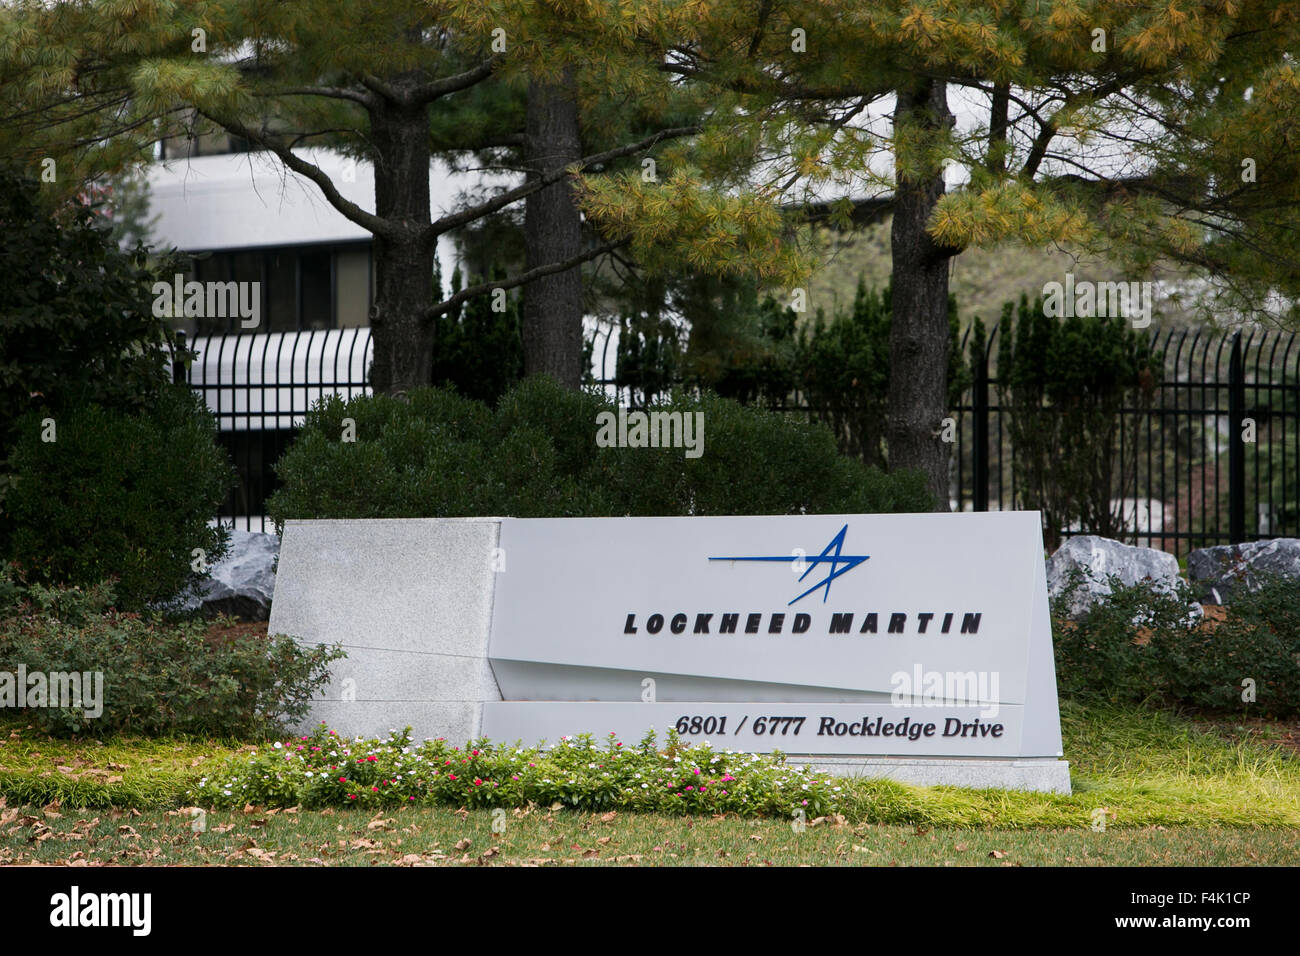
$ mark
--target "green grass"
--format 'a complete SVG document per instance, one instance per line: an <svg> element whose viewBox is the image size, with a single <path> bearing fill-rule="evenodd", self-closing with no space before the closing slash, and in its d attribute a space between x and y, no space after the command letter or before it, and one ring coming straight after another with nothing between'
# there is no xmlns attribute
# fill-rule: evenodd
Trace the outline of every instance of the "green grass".
<svg viewBox="0 0 1300 956"><path fill-rule="evenodd" d="M1091 832L1097 808L1104 809L1108 833L1154 827L1243 828L1300 828L1300 756L1270 742L1265 734L1221 723L1202 730L1189 721L1152 711L1085 707L1067 702L1062 709L1062 729L1075 792L1070 796L947 787L917 787L885 781L852 781L845 787L841 812L855 823L987 831L1039 828ZM61 809L112 807L161 810L183 806L187 790L215 760L252 746L228 743L116 739L72 742L45 738L18 722L0 725L0 792L11 806L44 806L57 801Z"/></svg>
<svg viewBox="0 0 1300 956"><path fill-rule="evenodd" d="M546 865L896 865L1017 866L1294 865L1300 861L1300 829L1272 829L1010 830L963 830L827 821L798 832L785 820L669 817L656 814L592 814L536 809L521 812L463 811L424 807L373 815L352 810L305 812L207 813L203 833L192 830L196 819L184 811L34 811L0 810L0 863L95 865Z"/></svg>
<svg viewBox="0 0 1300 956"><path fill-rule="evenodd" d="M0 723L0 794L12 805L44 806L55 800L68 807L103 808L173 808L180 805L186 792L201 775L204 764L253 746L233 742L130 738L64 740L45 736L20 719L8 718Z"/></svg>

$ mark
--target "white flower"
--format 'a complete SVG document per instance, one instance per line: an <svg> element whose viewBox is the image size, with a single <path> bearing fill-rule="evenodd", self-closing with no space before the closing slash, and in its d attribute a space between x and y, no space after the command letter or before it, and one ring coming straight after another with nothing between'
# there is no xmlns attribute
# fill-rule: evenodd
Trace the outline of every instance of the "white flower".
<svg viewBox="0 0 1300 956"><path fill-rule="evenodd" d="M282 745L280 741L276 741L273 745L275 749L282 749Z"/></svg>

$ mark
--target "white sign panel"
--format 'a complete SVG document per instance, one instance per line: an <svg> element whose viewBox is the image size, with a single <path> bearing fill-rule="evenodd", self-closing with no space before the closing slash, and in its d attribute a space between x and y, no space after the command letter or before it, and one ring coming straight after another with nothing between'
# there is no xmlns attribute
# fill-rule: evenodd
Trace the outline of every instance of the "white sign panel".
<svg viewBox="0 0 1300 956"><path fill-rule="evenodd" d="M534 741L583 731L635 741L650 727L734 749L805 754L1015 757L1055 757L1062 754L1039 514L1031 511L971 514L859 515L502 520L500 540L505 570L496 576L488 656L504 701L484 704L483 733L493 739Z"/></svg>

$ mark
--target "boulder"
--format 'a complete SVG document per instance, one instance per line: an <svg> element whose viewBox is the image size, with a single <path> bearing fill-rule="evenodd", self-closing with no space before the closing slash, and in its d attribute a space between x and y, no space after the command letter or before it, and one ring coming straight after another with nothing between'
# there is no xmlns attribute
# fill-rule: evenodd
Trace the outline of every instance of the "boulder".
<svg viewBox="0 0 1300 956"><path fill-rule="evenodd" d="M1070 537L1047 561L1047 580L1050 598L1055 598L1063 592L1068 582L1071 571L1077 568L1084 571L1084 581L1074 595L1067 615L1072 619L1079 619L1096 600L1111 594L1109 576L1117 576L1124 585L1132 585L1149 579L1157 589L1172 593L1179 582L1179 564L1173 554L1150 548L1131 546L1114 540L1092 535Z"/></svg>
<svg viewBox="0 0 1300 956"><path fill-rule="evenodd" d="M1300 579L1300 538L1280 538L1235 545L1217 546L1193 550L1188 558L1188 576L1203 603L1229 604L1234 594L1242 590L1253 591L1259 587L1261 576L1276 575Z"/></svg>
<svg viewBox="0 0 1300 956"><path fill-rule="evenodd" d="M275 581L274 567L279 551L280 540L277 534L232 530L229 553L211 569L210 578L202 585L201 596L188 600L186 608L200 607L205 615L227 614L246 620L267 620L269 616Z"/></svg>

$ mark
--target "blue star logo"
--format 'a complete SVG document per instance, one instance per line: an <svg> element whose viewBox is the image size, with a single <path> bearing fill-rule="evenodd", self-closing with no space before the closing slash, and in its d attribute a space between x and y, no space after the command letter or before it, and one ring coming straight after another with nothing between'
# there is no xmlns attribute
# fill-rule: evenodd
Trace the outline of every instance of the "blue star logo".
<svg viewBox="0 0 1300 956"><path fill-rule="evenodd" d="M789 602L787 606L792 605L816 590L824 588L823 603L828 599L832 581L856 567L868 559L870 555L844 555L842 550L848 527L847 523L830 541L818 556L804 559L808 566L798 580L801 582L819 565L830 565L826 577L809 588ZM795 559L790 555L779 556L736 556L710 557L709 561L738 561L791 562Z"/></svg>

